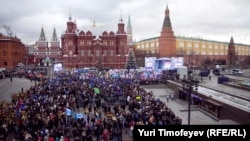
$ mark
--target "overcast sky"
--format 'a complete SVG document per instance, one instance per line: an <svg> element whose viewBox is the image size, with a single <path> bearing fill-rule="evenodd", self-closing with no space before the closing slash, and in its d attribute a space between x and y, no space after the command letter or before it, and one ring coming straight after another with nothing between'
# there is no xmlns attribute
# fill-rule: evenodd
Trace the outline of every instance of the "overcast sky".
<svg viewBox="0 0 250 141"><path fill-rule="evenodd" d="M177 35L192 37L197 37L205 39L229 42L232 35L236 43L250 44L250 0L0 0L0 32L6 33L2 25L7 25L11 27L12 32L20 38L24 44L34 44L39 38L41 27L44 27L45 33L48 40L50 41L53 29L55 26L59 39L66 28L66 23L69 16L69 11L71 11L72 18L75 19L79 28L86 26L91 26L95 20L97 26L101 26L106 25L114 27L116 33L117 27L116 29L121 13L126 27L129 13L130 14L133 31L134 40L138 41L144 39L152 37L159 36L160 34L165 14L165 10L167 3L170 10L170 17L174 33Z"/></svg>

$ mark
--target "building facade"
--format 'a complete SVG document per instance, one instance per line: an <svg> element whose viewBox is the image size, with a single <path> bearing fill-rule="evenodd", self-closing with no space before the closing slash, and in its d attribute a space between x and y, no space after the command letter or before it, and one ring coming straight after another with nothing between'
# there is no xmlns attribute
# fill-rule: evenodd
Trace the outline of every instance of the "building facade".
<svg viewBox="0 0 250 141"><path fill-rule="evenodd" d="M19 38L10 36L6 36L1 33L0 34L0 68L10 69L14 68L20 64L25 64L25 57L26 53L25 50L25 46L21 41Z"/></svg>
<svg viewBox="0 0 250 141"><path fill-rule="evenodd" d="M55 28L53 30L53 34L51 39L50 44L45 35L45 33L43 27L42 27L39 39L38 40L36 43L37 50L35 51L34 52L34 64L38 64L41 66L52 66L52 64L57 62L61 62L61 55L60 42L57 36ZM48 59L48 62L44 62L47 61Z"/></svg>
<svg viewBox="0 0 250 141"><path fill-rule="evenodd" d="M127 35L125 29L125 25L123 21L122 17L121 17L117 26L117 32L106 29L102 29L105 27L100 27L93 23L93 26L88 27L88 29L81 29L77 28L76 22L72 20L70 15L67 22L67 26L66 31L62 34L61 38L62 52L62 59L63 67L68 68L83 68L90 67L113 68L119 68L117 69L125 68L126 58L129 48L127 44Z"/></svg>
<svg viewBox="0 0 250 141"><path fill-rule="evenodd" d="M197 38L188 37L180 36L175 36L171 25L169 13L169 9L167 6L165 12L165 17L163 23L162 30L160 36L142 40L135 43L135 52L137 59L137 64L143 68L145 57L178 57L182 56L184 59L185 65L190 66L198 66L203 67L207 64L233 64L231 65L243 64L250 55L250 45L238 44L233 42L233 36L230 40L230 42L223 42L208 40Z"/></svg>
<svg viewBox="0 0 250 141"><path fill-rule="evenodd" d="M25 45L25 53L26 51L25 60L25 65L28 66L34 65L34 60L35 56L34 55L34 51L36 51L35 46L36 45Z"/></svg>

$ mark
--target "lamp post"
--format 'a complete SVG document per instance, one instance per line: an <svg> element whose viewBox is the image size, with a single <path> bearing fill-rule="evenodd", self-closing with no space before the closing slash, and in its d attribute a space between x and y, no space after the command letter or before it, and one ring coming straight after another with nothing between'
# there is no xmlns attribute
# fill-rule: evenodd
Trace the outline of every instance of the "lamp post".
<svg viewBox="0 0 250 141"><path fill-rule="evenodd" d="M25 57L25 69L27 69L28 61L28 54L26 54Z"/></svg>
<svg viewBox="0 0 250 141"><path fill-rule="evenodd" d="M188 93L188 125L190 125L191 108L191 95L193 91L193 90L197 93L199 81L197 77L195 80L191 74L194 72L192 70L188 70L188 78L185 77L185 75L182 81L183 83L183 93L185 90L186 89Z"/></svg>

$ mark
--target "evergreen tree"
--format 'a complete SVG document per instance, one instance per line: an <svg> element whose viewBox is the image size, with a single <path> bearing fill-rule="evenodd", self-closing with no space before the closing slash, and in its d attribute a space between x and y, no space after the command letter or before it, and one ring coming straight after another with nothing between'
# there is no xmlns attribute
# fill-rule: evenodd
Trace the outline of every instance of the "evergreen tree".
<svg viewBox="0 0 250 141"><path fill-rule="evenodd" d="M137 67L136 62L136 58L134 53L133 48L130 47L127 58L126 59L126 63L125 68L129 70L130 69L136 69L136 65Z"/></svg>

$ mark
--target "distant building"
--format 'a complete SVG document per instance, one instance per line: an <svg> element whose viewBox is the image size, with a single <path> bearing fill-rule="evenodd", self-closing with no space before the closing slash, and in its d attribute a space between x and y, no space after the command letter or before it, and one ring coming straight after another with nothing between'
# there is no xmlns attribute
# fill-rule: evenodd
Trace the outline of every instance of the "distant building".
<svg viewBox="0 0 250 141"><path fill-rule="evenodd" d="M36 50L36 45L35 44L33 45L25 45L25 51L26 49L25 54L26 52L25 59L25 64L26 66L33 65L34 65L34 60L35 58L34 53Z"/></svg>
<svg viewBox="0 0 250 141"><path fill-rule="evenodd" d="M250 45L238 44L234 43L233 37L230 39L230 43L226 42L214 41L197 38L188 37L182 36L175 36L172 27L169 14L169 10L168 5L165 10L165 17L163 23L162 30L160 36L146 39L134 43L135 54L137 59L137 65L141 67L145 65L145 57L158 57L156 58L165 57L180 57L180 56L184 57L184 61L185 65L190 66L198 66L202 67L207 65L226 64L230 64L234 65L244 63L246 59L250 56Z"/></svg>
<svg viewBox="0 0 250 141"><path fill-rule="evenodd" d="M55 28L53 30L53 34L49 45L49 42L46 37L45 34L43 27L42 27L39 39L38 40L36 43L37 50L35 51L34 52L34 64L39 64L41 66L50 66L54 63L57 62L61 62L61 55L60 42L57 36ZM44 60L50 60L50 63L44 63Z"/></svg>
<svg viewBox="0 0 250 141"><path fill-rule="evenodd" d="M42 62L50 59L53 63L58 62L62 63L64 68L81 68L90 67L113 68L125 68L126 60L127 55L130 47L133 47L133 42L132 27L130 21L130 15L128 18L128 23L127 27L128 35L125 30L125 25L123 22L122 15L120 18L117 27L117 31L111 30L109 26L98 26L94 21L92 26L89 26L81 29L77 27L76 21L72 21L71 13L67 22L67 27L65 31L61 36L61 48L60 43L57 37L55 27L54 29L52 39L50 43L50 47L43 28L42 27L39 39L36 43L37 50L34 53L34 63L46 66L50 65Z"/></svg>
<svg viewBox="0 0 250 141"><path fill-rule="evenodd" d="M15 36L16 37L8 36L3 35L5 34L0 33L0 68L3 68L10 69L14 68L20 64L25 64L25 54L26 56L25 50L25 46L21 41L20 39Z"/></svg>
<svg viewBox="0 0 250 141"><path fill-rule="evenodd" d="M112 30L105 26L97 26L94 20L93 26L86 27L86 29L81 29L77 28L77 25L75 21L72 21L71 14L67 22L67 27L65 33L63 33L61 37L62 49L62 59L63 67L68 68L82 68L86 67L111 68L125 68L126 58L129 49L127 43L127 35L125 31L122 16L119 21L116 32Z"/></svg>

